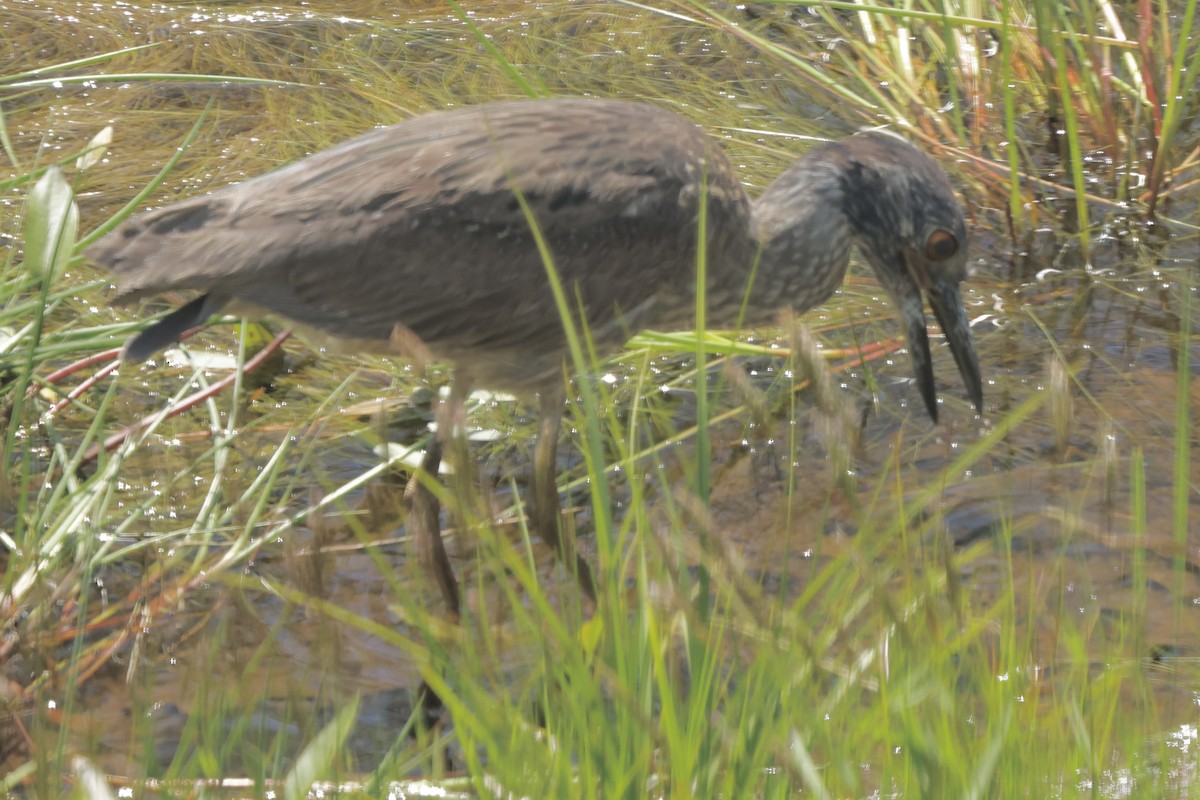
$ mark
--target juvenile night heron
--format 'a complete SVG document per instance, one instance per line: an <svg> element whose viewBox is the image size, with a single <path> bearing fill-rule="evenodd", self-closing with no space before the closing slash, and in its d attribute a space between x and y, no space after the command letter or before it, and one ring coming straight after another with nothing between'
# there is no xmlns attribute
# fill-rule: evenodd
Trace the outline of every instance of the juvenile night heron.
<svg viewBox="0 0 1200 800"><path fill-rule="evenodd" d="M747 326L771 320L782 307L802 312L826 300L841 283L855 244L901 311L923 402L936 422L937 405L922 294L930 302L976 409L982 406L981 378L959 286L966 274L967 236L962 210L944 173L931 159L895 135L863 133L811 150L752 202L719 145L694 124L672 113L634 102L563 99L494 103L428 114L370 132L265 176L134 217L88 250L88 257L117 273L121 301L172 290L197 290L200 295L138 334L125 346L124 359L140 362L219 311L247 307L274 312L362 350L413 356L416 351L456 365L453 397L460 401L471 385L539 397L540 425L534 460L533 520L537 533L569 563L592 601L596 594L586 561L565 551L560 536L554 453L563 407L564 330L533 231L542 237L569 299L581 308L597 348L612 352L639 328L690 328L693 317L700 202L706 203L707 299L711 323L732 325L747 298ZM441 541L433 494L417 490L410 522L425 567L435 573L451 614L459 614L459 591ZM423 466L435 475L450 424L443 424Z"/></svg>

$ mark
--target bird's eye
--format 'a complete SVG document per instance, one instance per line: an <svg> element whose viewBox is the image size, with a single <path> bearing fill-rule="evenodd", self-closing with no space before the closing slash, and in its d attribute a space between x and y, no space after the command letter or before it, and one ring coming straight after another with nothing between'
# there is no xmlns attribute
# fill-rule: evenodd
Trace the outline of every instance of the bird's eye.
<svg viewBox="0 0 1200 800"><path fill-rule="evenodd" d="M952 257L958 252L959 246L958 241L952 233L943 229L939 229L933 232L926 241L924 253L926 258L934 262L942 262Z"/></svg>

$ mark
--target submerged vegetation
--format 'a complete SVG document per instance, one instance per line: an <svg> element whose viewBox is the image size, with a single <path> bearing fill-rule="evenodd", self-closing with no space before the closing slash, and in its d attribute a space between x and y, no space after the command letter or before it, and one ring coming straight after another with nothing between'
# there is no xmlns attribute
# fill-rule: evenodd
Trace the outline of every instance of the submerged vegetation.
<svg viewBox="0 0 1200 800"><path fill-rule="evenodd" d="M14 2L0 12L0 142L5 158L0 277L0 521L4 788L19 796L193 795L199 786L301 797L319 780L370 796L412 792L414 776L473 797L1171 797L1195 795L1200 668L1196 290L1199 229L1196 0L1142 7L1102 2L876 5L676 3L309 4L294 10ZM403 487L444 374L378 360L323 356L250 323L209 330L154 367L117 368L117 346L144 323L131 310L106 307L109 281L78 254L131 212L256 175L375 126L437 108L505 98L564 94L638 98L677 110L722 140L753 195L817 137L888 124L916 141L951 172L973 219L974 276L965 287L985 377L986 413L978 419L958 391L944 393L943 424L931 428L911 387L894 318L873 280L857 270L830 306L771 331L640 334L619 361L586 369L560 459L573 525L602 579L600 611L585 621L571 580L526 532L520 506L531 423L508 398L475 396L470 418L481 474L454 479L456 568L470 592L461 626L441 618L436 591L405 556Z"/></svg>

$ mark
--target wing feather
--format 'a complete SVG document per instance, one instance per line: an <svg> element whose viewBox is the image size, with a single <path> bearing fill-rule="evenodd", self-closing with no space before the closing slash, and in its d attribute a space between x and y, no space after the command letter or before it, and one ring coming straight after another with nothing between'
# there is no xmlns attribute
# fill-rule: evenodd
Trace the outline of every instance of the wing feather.
<svg viewBox="0 0 1200 800"><path fill-rule="evenodd" d="M642 104L566 100L491 104L425 115L363 136L259 178L139 216L89 250L88 256L116 272L122 297L132 298L169 289L216 290L342 337L385 340L398 322L445 351L512 347L562 332L521 197L525 200L568 290L585 299L591 325L619 325L621 312L655 306L647 287L676 287L681 297L690 291L699 187L706 178L708 202L721 208L708 216L733 230L748 228L748 203L727 160L711 139L679 116Z"/></svg>

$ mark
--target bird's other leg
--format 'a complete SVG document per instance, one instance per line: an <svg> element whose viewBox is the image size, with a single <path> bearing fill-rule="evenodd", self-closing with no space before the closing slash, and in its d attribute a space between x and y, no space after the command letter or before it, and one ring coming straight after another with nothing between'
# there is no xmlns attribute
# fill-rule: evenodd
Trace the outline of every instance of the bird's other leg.
<svg viewBox="0 0 1200 800"><path fill-rule="evenodd" d="M573 541L567 541L560 531L561 511L556 481L556 456L558 437L563 410L564 397L561 389L542 392L539 403L539 428L534 456L534 502L531 516L537 533L553 550L568 570L572 571L590 606L594 608L597 598L595 583L588 563L576 550Z"/></svg>
<svg viewBox="0 0 1200 800"><path fill-rule="evenodd" d="M415 477L410 485L411 509L409 519L409 527L416 549L418 562L424 571L432 574L442 594L449 615L456 623L461 617L461 596L459 586L443 542L440 525L440 503L431 490ZM436 480L446 444L452 441L456 427L455 419L460 415L461 399L465 394L452 389L451 396L440 404L436 413L437 429L426 450L420 466L426 480Z"/></svg>

